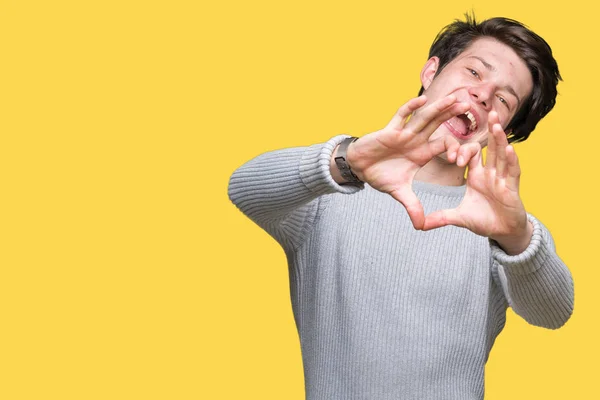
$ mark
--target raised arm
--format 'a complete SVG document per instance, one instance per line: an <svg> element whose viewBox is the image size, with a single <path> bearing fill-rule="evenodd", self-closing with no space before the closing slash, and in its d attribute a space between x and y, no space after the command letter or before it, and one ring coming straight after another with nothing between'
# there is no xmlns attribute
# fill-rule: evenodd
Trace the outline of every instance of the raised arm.
<svg viewBox="0 0 600 400"><path fill-rule="evenodd" d="M332 179L330 171L330 162L334 150L340 142L348 136L341 135L333 138L326 143L305 147L292 148L274 151L263 154L249 161L236 170L230 178L228 192L231 201L246 215L281 242L286 242L291 245L300 240L303 232L307 230L315 217L320 205L318 200L320 196L331 193L353 193L360 190L360 186L339 185Z"/></svg>
<svg viewBox="0 0 600 400"><path fill-rule="evenodd" d="M556 254L551 236L548 230L526 211L519 194L521 171L515 149L508 143L495 111L489 114L489 138L487 158L484 166L480 151L469 160L466 195L456 209L436 211L426 217L425 226L426 230L448 225L454 225L466 228L479 235L489 238L492 248L492 272L502 286L506 298L515 312L532 324L549 328L558 328L568 320L573 310L574 294L572 277L567 267Z"/></svg>
<svg viewBox="0 0 600 400"><path fill-rule="evenodd" d="M248 216L277 238L279 234L301 236L315 216L319 208L319 196L332 193L355 193L361 186L344 185L344 181L336 169L334 158L337 147L347 136L337 136L325 144L281 150L263 154L240 167L231 178L229 188L230 199ZM426 105L426 96L421 96L411 100L402 106L386 127L362 137L348 147L347 160L353 170L363 182L378 190L389 194L405 206L415 228L422 229L425 218L421 204L412 190L412 181L417 171L437 155L447 152L449 161L454 162L461 146L456 139L449 137L429 141L431 134L446 120L462 113L468 108L468 104L458 102L455 96L451 95ZM421 112L414 117L412 112L421 108Z"/></svg>

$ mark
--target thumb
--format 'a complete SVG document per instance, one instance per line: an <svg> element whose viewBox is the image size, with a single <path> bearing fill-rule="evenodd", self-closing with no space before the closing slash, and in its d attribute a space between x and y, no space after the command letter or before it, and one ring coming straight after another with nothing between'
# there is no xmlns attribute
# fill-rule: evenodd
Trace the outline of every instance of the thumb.
<svg viewBox="0 0 600 400"><path fill-rule="evenodd" d="M390 195L404 206L415 229L419 230L423 229L423 225L425 220L424 211L422 206L419 200L415 194L412 190L409 185L405 185L400 188L394 190L390 192Z"/></svg>
<svg viewBox="0 0 600 400"><path fill-rule="evenodd" d="M456 209L445 209L436 211L426 216L425 219L423 229L425 231L434 229L449 225L464 227L464 223L460 215Z"/></svg>

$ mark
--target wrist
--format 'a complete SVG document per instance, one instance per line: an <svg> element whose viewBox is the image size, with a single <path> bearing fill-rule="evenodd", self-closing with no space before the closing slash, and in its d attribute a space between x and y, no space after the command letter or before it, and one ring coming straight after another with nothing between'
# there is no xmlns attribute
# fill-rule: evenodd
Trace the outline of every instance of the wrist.
<svg viewBox="0 0 600 400"><path fill-rule="evenodd" d="M525 251L530 244L533 233L534 228L532 223L528 219L525 229L520 233L513 235L506 236L499 238L490 238L498 243L498 244L506 254L511 255L517 255Z"/></svg>
<svg viewBox="0 0 600 400"><path fill-rule="evenodd" d="M330 173L335 182L341 185L347 184L350 185L361 185L363 182L354 174L348 161L347 153L349 148L358 138L354 137L345 138L334 150L330 162Z"/></svg>

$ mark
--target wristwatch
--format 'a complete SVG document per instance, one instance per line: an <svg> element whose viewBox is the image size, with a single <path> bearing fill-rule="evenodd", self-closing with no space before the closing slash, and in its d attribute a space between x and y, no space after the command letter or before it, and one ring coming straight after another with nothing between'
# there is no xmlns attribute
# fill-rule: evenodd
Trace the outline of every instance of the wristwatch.
<svg viewBox="0 0 600 400"><path fill-rule="evenodd" d="M354 184L354 185L363 183L352 171L346 160L347 156L347 150L350 144L358 139L358 137L350 137L343 140L340 144L338 148L336 156L334 160L339 171L343 179L347 181L343 184Z"/></svg>

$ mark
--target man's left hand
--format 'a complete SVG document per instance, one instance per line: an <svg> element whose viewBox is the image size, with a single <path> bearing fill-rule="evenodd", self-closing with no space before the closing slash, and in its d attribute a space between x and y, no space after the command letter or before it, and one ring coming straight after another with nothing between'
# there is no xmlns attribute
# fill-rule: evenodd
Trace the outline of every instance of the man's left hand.
<svg viewBox="0 0 600 400"><path fill-rule="evenodd" d="M426 216L423 230L429 230L448 225L463 227L479 235L491 238L497 242L507 254L519 254L528 247L533 233L533 226L528 220L524 206L519 195L519 182L521 172L517 156L513 147L508 142L504 131L499 121L497 113L491 112L488 118L489 131L487 157L484 167L480 147L468 161L460 154L456 162L459 166L468 164L467 187L465 195L459 206L454 209L436 211Z"/></svg>

